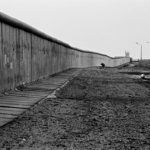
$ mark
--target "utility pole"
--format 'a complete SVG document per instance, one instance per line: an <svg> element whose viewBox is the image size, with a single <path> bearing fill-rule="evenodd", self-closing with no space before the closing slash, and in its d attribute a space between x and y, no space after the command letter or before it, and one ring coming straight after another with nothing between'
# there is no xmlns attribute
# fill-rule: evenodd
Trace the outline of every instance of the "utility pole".
<svg viewBox="0 0 150 150"><path fill-rule="evenodd" d="M137 41L136 44L141 46L140 57L141 61L142 59L142 44L138 43Z"/></svg>
<svg viewBox="0 0 150 150"><path fill-rule="evenodd" d="M140 58L142 61L143 57L142 59L143 52L143 48L141 43L136 42L136 44L141 46ZM145 42L142 44L146 43L150 43L149 41Z"/></svg>
<svg viewBox="0 0 150 150"><path fill-rule="evenodd" d="M142 43L141 45L141 61L142 59Z"/></svg>

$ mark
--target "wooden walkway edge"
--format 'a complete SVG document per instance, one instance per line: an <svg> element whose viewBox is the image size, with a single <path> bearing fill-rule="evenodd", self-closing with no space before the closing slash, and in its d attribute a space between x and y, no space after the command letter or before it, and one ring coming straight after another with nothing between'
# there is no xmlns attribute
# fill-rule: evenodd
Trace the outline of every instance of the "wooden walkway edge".
<svg viewBox="0 0 150 150"><path fill-rule="evenodd" d="M23 91L13 91L8 94L9 95L4 95L0 96L0 127L6 124L16 118L21 114L32 106L33 106L38 102L47 97L51 97L50 96L53 92L54 94L56 90L62 86L71 79L78 74L80 69L73 69L62 72L52 77L45 79L42 80L38 83L27 86Z"/></svg>

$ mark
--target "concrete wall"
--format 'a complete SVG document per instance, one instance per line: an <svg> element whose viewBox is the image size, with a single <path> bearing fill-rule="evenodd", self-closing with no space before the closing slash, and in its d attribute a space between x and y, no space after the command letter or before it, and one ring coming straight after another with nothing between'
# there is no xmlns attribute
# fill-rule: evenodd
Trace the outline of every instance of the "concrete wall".
<svg viewBox="0 0 150 150"><path fill-rule="evenodd" d="M126 58L115 59L110 57L106 55L85 51L79 50L81 49L74 48L67 44L63 42L49 36L39 31L28 25L6 15L0 12L0 92L11 89L23 83L23 82L28 83L39 79L58 72L62 71L69 68L76 67L83 67L96 66L103 62L108 66L114 67L125 63L129 62L130 59L126 57Z"/></svg>

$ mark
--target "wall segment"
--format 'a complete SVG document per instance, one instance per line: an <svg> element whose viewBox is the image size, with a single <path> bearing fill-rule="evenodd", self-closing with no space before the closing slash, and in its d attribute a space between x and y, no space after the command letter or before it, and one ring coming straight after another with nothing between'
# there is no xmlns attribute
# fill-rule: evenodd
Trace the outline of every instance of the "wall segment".
<svg viewBox="0 0 150 150"><path fill-rule="evenodd" d="M102 61L108 66L114 67L128 62L130 61L130 58L126 57L116 59L102 54L86 51L81 50L77 48L72 47L68 44L58 40L44 33L39 31L28 25L6 15L0 12L0 92L11 89L23 83L23 82L28 83L39 79L58 72L74 67L81 67L98 66Z"/></svg>

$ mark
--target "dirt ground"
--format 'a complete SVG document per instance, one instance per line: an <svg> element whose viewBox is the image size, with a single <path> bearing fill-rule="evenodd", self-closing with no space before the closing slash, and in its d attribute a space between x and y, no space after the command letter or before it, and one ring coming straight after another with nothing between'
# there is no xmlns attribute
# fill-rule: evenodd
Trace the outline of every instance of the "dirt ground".
<svg viewBox="0 0 150 150"><path fill-rule="evenodd" d="M150 70L144 70L141 68L136 67L128 68L108 68L100 69L95 67L93 68L83 69L80 74L76 77L57 93L57 98L53 99L47 99L39 105L34 107L23 114L19 118L3 127L0 130L0 149L8 149L37 150L132 150L150 150L150 79L144 80L140 79L139 75L144 72L148 77L150 73Z"/></svg>

